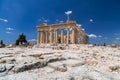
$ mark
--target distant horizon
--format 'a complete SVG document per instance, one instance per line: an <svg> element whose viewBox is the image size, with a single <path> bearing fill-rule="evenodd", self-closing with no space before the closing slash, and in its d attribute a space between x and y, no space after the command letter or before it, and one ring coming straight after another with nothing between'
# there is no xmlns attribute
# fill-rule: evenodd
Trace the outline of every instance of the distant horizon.
<svg viewBox="0 0 120 80"><path fill-rule="evenodd" d="M44 0L11 0L1 0L0 3L0 40L3 40L5 44L6 43L15 43L16 40L21 33L23 33L27 36L27 40L30 41L36 41L37 39L37 30L36 26L43 23L51 24L64 23L69 19L73 21L76 21L81 28L89 35L89 42L95 44L105 44L103 43L110 44L120 44L120 4L119 6L120 2L119 0L99 0L101 1L95 0L73 0L69 1L59 0L50 0L52 1ZM68 16L66 14L67 11L70 11L67 13L71 13L68 18Z"/></svg>

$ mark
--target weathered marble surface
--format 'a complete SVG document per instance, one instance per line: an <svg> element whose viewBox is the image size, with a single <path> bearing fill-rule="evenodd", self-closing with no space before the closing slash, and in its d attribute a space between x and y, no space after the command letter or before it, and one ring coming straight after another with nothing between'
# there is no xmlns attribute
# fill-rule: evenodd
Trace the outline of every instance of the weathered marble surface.
<svg viewBox="0 0 120 80"><path fill-rule="evenodd" d="M101 46L82 45L62 45L62 46L66 49L61 49L59 48L61 45L57 46L58 48L54 48L54 47L55 46L41 45L45 47L36 46L38 47L28 48L22 48L18 47L14 48L0 48L0 80L120 80L120 49L118 48L105 47Z"/></svg>

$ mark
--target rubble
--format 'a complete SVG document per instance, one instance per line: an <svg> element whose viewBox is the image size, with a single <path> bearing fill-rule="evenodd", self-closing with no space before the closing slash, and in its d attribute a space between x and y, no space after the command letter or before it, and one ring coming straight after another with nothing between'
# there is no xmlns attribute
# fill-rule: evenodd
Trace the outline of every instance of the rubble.
<svg viewBox="0 0 120 80"><path fill-rule="evenodd" d="M119 55L120 57L120 51L118 48L106 46L95 46L91 45L75 44L66 45L56 44L51 44L53 45L47 44L43 44L41 45L33 46L32 48L26 47L23 48L21 47L0 48L0 80L120 80L120 60ZM60 49L61 45L63 47Z"/></svg>

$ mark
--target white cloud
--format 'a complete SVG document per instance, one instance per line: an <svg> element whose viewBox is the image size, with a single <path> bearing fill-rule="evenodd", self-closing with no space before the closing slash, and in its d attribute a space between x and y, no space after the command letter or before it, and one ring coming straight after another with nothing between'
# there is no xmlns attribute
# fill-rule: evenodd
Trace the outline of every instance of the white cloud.
<svg viewBox="0 0 120 80"><path fill-rule="evenodd" d="M64 13L68 15L71 14L72 12L73 11L68 11Z"/></svg>
<svg viewBox="0 0 120 80"><path fill-rule="evenodd" d="M7 31L6 32L7 34L11 34L11 32Z"/></svg>
<svg viewBox="0 0 120 80"><path fill-rule="evenodd" d="M91 38L96 38L98 37L94 34L89 34L88 37Z"/></svg>
<svg viewBox="0 0 120 80"><path fill-rule="evenodd" d="M81 24L77 24L78 28L81 28L82 25Z"/></svg>
<svg viewBox="0 0 120 80"><path fill-rule="evenodd" d="M103 36L100 35L96 36L98 35L92 34L87 35L90 37L88 38L101 38ZM105 39L106 39L106 38L105 37Z"/></svg>
<svg viewBox="0 0 120 80"><path fill-rule="evenodd" d="M6 19L0 18L0 20L4 22L8 22L8 20Z"/></svg>
<svg viewBox="0 0 120 80"><path fill-rule="evenodd" d="M78 28L83 29L81 30L85 31L85 29L81 27L83 26L81 24L77 24Z"/></svg>
<svg viewBox="0 0 120 80"><path fill-rule="evenodd" d="M67 17L68 22L70 19L69 15L72 14L72 11L68 11L64 13L68 16Z"/></svg>
<svg viewBox="0 0 120 80"><path fill-rule="evenodd" d="M88 20L91 22L93 22L93 19Z"/></svg>
<svg viewBox="0 0 120 80"><path fill-rule="evenodd" d="M9 27L5 29L11 31L14 30L13 28Z"/></svg>
<svg viewBox="0 0 120 80"><path fill-rule="evenodd" d="M35 39L31 39L27 41L34 42L38 40Z"/></svg>
<svg viewBox="0 0 120 80"><path fill-rule="evenodd" d="M81 24L77 24L78 28L79 27L83 26Z"/></svg>
<svg viewBox="0 0 120 80"><path fill-rule="evenodd" d="M86 29L82 28L83 31L86 31L84 30Z"/></svg>

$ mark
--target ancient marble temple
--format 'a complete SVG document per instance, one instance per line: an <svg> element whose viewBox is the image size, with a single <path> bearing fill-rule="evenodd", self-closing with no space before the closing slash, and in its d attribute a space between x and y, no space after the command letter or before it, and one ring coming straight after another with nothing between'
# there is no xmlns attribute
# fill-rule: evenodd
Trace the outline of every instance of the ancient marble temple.
<svg viewBox="0 0 120 80"><path fill-rule="evenodd" d="M66 23L56 24L52 24L50 25L44 24L37 26L38 34L38 42L36 43L41 44L53 43L68 44L87 44L88 42L88 37L86 33L81 29L80 29L75 21L67 21Z"/></svg>

